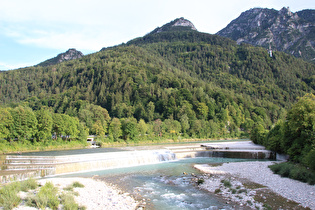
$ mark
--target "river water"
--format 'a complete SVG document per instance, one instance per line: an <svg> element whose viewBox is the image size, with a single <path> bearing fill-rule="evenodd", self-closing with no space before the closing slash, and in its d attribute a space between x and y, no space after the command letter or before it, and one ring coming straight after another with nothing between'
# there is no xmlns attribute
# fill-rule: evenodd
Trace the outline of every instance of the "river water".
<svg viewBox="0 0 315 210"><path fill-rule="evenodd" d="M202 158L188 158L177 160L170 160L164 159L159 163L153 164L102 170L97 171L83 172L55 176L60 178L65 177L96 177L108 183L112 183L125 192L129 193L137 199L146 202L146 209L166 210L181 209L235 209L235 204L228 204L218 196L198 188L195 177L202 174L192 166L196 164L219 164L227 162L232 162L251 161L248 159L224 158L214 157L204 157ZM156 146L113 148L104 148L77 150L54 151L46 152L23 153L23 155L34 156L56 156L84 154L103 153L113 153L119 156L119 152L160 149L166 146L156 145Z"/></svg>
<svg viewBox="0 0 315 210"><path fill-rule="evenodd" d="M89 172L64 175L57 177L91 177L96 176L100 179L115 185L124 191L129 193L137 199L145 199L146 205L146 209L158 209L156 210L173 209L235 209L230 205L229 205L219 197L206 191L199 189L196 183L192 181L200 172L192 167L195 164L217 164L227 162L245 161L245 159L217 158L192 158L186 159L172 161L168 161L156 164L138 166Z"/></svg>

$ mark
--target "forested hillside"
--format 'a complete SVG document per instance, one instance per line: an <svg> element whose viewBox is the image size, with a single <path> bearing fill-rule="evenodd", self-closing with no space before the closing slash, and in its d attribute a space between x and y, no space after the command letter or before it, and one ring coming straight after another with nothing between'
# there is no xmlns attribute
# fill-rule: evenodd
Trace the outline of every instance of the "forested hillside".
<svg viewBox="0 0 315 210"><path fill-rule="evenodd" d="M152 33L116 47L106 48L99 52L85 56L79 59L63 62L59 64L45 67L40 66L21 69L0 73L0 99L3 109L14 115L14 109L19 106L31 108L36 113L44 107L49 107L53 118L57 114L63 114L78 120L77 130L83 129L90 134L107 134L113 139L135 140L141 138L171 137L175 139L179 136L205 138L230 137L236 137L248 134L257 122L267 129L286 115L286 111L297 98L314 91L315 87L315 69L314 65L280 52L275 52L271 58L265 49L243 44L238 46L234 41L217 36L190 30L183 30L182 26L180 30L171 30L164 32ZM17 138L17 134L12 136L5 138ZM50 130L51 133L57 133L56 130ZM26 138L32 139L32 134Z"/></svg>

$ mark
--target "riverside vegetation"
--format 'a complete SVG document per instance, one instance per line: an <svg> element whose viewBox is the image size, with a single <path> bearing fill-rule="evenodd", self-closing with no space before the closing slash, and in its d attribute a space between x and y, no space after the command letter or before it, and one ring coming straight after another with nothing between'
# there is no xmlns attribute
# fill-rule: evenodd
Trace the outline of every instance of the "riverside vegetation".
<svg viewBox="0 0 315 210"><path fill-rule="evenodd" d="M256 143L264 145L269 149L277 152L287 154L290 156L290 163L282 163L270 166L271 169L276 173L278 173L282 176L288 177L306 182L310 184L315 184L315 97L312 93L300 98L300 100L292 106L288 113L286 120L281 120L269 131L267 131L258 124L254 128L251 134L251 139Z"/></svg>
<svg viewBox="0 0 315 210"><path fill-rule="evenodd" d="M87 134L97 135L103 144L124 142L131 143L139 142L146 143L169 139L176 141L186 138L197 138L201 139L251 136L256 143L276 142L265 139L266 130L270 130L270 140L273 133L289 123L285 122L287 111L298 98L310 93L314 93L315 85L315 65L281 52L274 52L271 58L265 49L244 44L239 45L234 41L218 36L199 32L188 27L178 26L174 27L174 21L164 26L160 32L154 32L115 47L105 48L98 52L73 60L54 65L29 67L0 73L0 144L2 152L18 151L24 148L31 149L68 146L73 147L85 145ZM303 127L296 131L303 136L294 135L291 124L288 142L282 140L285 147L267 146L274 150L289 153L293 161L309 166L314 153L314 127ZM302 118L291 119L298 124ZM290 111L287 119L294 115ZM314 110L313 104L309 109ZM298 158L300 153L302 158Z"/></svg>
<svg viewBox="0 0 315 210"><path fill-rule="evenodd" d="M85 207L80 207L75 201L73 196L76 196L76 194L73 190L73 188L78 187L83 187L85 186L78 182L73 182L73 184L65 188L61 191L50 182L44 183L46 184L40 187L37 181L31 178L25 181L19 182L14 182L4 186L0 187L0 206L2 206L4 210L9 210L14 208L18 206L22 201L28 205L26 206L36 207L40 209L46 209L47 206L51 209L58 209L61 205L63 209L67 210L74 209L85 209ZM20 191L27 193L27 196L23 196L23 199L18 195Z"/></svg>

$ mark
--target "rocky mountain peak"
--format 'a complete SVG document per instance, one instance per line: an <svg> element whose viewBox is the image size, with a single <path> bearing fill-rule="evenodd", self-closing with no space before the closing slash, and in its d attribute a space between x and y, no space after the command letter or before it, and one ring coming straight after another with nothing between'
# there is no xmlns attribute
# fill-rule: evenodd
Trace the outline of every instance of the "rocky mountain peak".
<svg viewBox="0 0 315 210"><path fill-rule="evenodd" d="M193 24L193 23L188 20L183 18L183 17L180 18L175 20L175 23L171 26L175 27L178 26L189 27L193 30L197 30Z"/></svg>
<svg viewBox="0 0 315 210"><path fill-rule="evenodd" d="M291 12L289 7L283 7L279 12L279 14L285 15L292 16L293 13Z"/></svg>
<svg viewBox="0 0 315 210"><path fill-rule="evenodd" d="M301 57L307 60L314 62L315 60L315 40L313 35L315 32L314 22L315 10L305 10L294 13L290 11L289 7L284 7L279 11L273 9L259 8L255 8L244 12L236 19L231 22L228 26L217 33L218 35L230 38L236 41L238 44L243 43L251 44L257 46L261 46L269 49L281 51L291 54L297 57Z"/></svg>
<svg viewBox="0 0 315 210"><path fill-rule="evenodd" d="M40 66L46 66L53 65L66 61L80 58L84 56L85 55L81 52L76 50L77 49L71 48L70 49L63 53L58 54L56 57L49 59L37 65Z"/></svg>
<svg viewBox="0 0 315 210"><path fill-rule="evenodd" d="M66 53L62 53L58 55L57 56L58 60L59 58L59 62L63 62L64 61L76 59L80 58L84 56L82 52L75 50L77 49L71 48L70 49L65 52Z"/></svg>
<svg viewBox="0 0 315 210"><path fill-rule="evenodd" d="M178 18L166 24L161 27L158 27L150 33L148 34L161 33L159 32L173 31L177 31L190 30L197 31L193 23L186 19L182 17L180 18Z"/></svg>

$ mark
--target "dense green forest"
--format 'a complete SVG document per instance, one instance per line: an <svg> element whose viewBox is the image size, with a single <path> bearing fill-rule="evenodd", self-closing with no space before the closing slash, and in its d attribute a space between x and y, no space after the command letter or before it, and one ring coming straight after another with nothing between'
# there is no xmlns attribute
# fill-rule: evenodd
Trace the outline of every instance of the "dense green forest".
<svg viewBox="0 0 315 210"><path fill-rule="evenodd" d="M315 85L315 65L293 57L281 52L274 52L271 58L265 49L246 45L238 45L229 39L194 31L172 31L152 33L115 47L105 48L101 51L78 59L46 67L37 66L14 70L0 73L0 99L1 105L0 140L9 142L13 140L34 142L49 141L53 138L62 138L66 140L86 140L86 134L107 135L106 141L140 141L145 139L168 138L177 140L181 138L221 138L247 136L257 123L265 129L269 129L281 119L285 119L286 112L297 99L308 93L314 93Z"/></svg>
<svg viewBox="0 0 315 210"><path fill-rule="evenodd" d="M296 165L290 166L287 163L273 166L272 169L276 172L284 176L315 184L315 107L315 96L312 94L308 94L299 99L297 103L295 103L289 111L285 120L280 120L268 131L259 124L255 125L251 133L251 138L254 142L265 146L269 149L284 154L288 154L292 163L305 166L309 169L306 170Z"/></svg>

